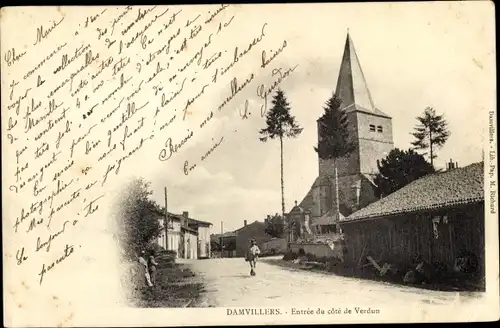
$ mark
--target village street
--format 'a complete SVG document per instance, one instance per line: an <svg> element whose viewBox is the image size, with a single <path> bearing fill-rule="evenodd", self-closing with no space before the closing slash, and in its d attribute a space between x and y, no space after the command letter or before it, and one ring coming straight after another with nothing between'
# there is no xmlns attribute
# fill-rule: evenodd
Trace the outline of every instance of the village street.
<svg viewBox="0 0 500 328"><path fill-rule="evenodd" d="M249 265L241 258L233 258L198 260L179 260L179 262L188 264L195 274L204 281L205 289L200 306L231 307L255 306L262 307L281 306L308 307L315 305L337 305L355 302L358 306L389 305L404 302L415 304L446 304L459 300L463 302L471 301L477 298L479 294L434 291L353 278L342 277L324 273L303 271L299 269L288 268L272 264L280 261L281 257L260 258L257 267L257 275L252 278L249 274Z"/></svg>

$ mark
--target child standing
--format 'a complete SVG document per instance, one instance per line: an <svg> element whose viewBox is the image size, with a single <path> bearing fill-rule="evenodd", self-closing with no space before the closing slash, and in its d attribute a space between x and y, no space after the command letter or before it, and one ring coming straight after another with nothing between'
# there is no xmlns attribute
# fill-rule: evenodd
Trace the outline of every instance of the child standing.
<svg viewBox="0 0 500 328"><path fill-rule="evenodd" d="M155 259L154 256L155 255L150 255L148 263L149 275L150 273L150 278L152 285L156 285L156 273L158 264Z"/></svg>
<svg viewBox="0 0 500 328"><path fill-rule="evenodd" d="M141 251L140 256L139 254L138 260L141 265L142 270L141 275L145 275L144 276L146 279L146 284L150 287L154 286L153 285L151 281L149 272L148 263L146 259L145 258L145 251Z"/></svg>
<svg viewBox="0 0 500 328"><path fill-rule="evenodd" d="M256 243L255 239L250 240L250 246L247 252L246 261L248 261L250 265L251 269L250 274L255 277L255 269L257 260L260 253L260 250Z"/></svg>

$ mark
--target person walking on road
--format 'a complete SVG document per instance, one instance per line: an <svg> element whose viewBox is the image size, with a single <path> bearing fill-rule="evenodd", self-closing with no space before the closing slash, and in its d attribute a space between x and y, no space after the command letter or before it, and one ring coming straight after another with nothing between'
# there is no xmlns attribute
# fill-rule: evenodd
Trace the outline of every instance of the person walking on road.
<svg viewBox="0 0 500 328"><path fill-rule="evenodd" d="M251 268L250 275L254 276L256 275L255 271L256 265L257 260L260 253L260 250L256 243L255 239L250 240L250 246L247 252L246 259L249 263Z"/></svg>

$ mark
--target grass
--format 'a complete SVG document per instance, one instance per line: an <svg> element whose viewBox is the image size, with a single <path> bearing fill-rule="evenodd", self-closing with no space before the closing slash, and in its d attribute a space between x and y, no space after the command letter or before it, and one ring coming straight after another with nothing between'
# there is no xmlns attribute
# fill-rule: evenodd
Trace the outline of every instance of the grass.
<svg viewBox="0 0 500 328"><path fill-rule="evenodd" d="M153 308L163 308L161 307L174 308L191 307L195 305L203 289L203 284L186 265L176 263L169 261L163 261L159 260L159 265L157 269L156 284L154 287L142 287L139 293L138 307Z"/></svg>

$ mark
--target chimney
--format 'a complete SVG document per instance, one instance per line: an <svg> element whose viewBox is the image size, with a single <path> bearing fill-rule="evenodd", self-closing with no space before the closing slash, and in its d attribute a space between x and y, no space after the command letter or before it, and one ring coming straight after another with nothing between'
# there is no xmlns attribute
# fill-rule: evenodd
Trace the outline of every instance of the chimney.
<svg viewBox="0 0 500 328"><path fill-rule="evenodd" d="M244 220L244 226L247 226L247 220Z"/></svg>
<svg viewBox="0 0 500 328"><path fill-rule="evenodd" d="M189 226L189 222L188 217L189 219L189 213L186 211L185 210L182 214L181 219L181 226L183 227L187 227Z"/></svg>

